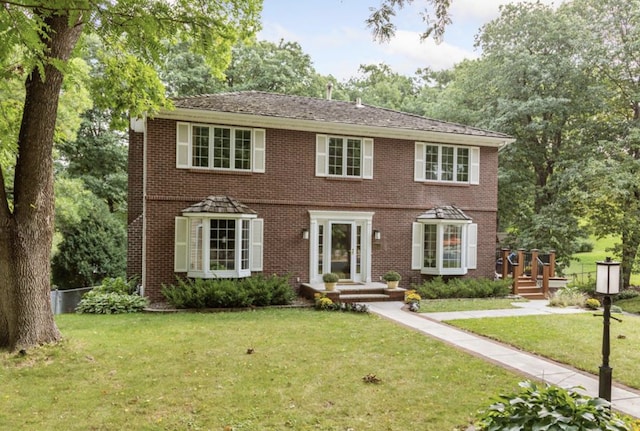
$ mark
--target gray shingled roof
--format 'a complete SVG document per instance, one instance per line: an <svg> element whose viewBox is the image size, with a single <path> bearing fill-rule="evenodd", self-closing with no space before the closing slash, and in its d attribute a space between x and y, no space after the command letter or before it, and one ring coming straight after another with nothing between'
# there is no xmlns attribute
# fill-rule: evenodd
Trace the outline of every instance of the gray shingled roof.
<svg viewBox="0 0 640 431"><path fill-rule="evenodd" d="M209 213L232 214L256 214L256 212L244 204L228 196L209 196L200 202L190 206L182 211L184 213Z"/></svg>
<svg viewBox="0 0 640 431"><path fill-rule="evenodd" d="M436 220L434 219L443 220L472 220L463 211L458 208L454 206L441 206L439 207L435 207L418 216L418 220Z"/></svg>
<svg viewBox="0 0 640 431"><path fill-rule="evenodd" d="M478 128L431 119L417 115L350 102L254 91L244 91L203 95L179 98L173 100L175 108L255 115L269 117L300 120L311 120L321 122L384 127L401 129L438 132L496 138L511 139L508 135Z"/></svg>

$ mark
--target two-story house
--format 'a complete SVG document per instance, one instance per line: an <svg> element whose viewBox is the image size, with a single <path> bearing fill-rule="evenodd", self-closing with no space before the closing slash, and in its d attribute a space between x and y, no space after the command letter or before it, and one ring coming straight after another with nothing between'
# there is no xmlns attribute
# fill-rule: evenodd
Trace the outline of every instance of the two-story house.
<svg viewBox="0 0 640 431"><path fill-rule="evenodd" d="M140 276L145 295L153 301L162 301L161 285L175 283L176 276L202 278L245 277L255 273L290 275L292 284L320 283L324 272L336 272L345 283L371 283L391 269L401 272L405 286L432 276L494 276L496 237L498 149L512 140L508 135L351 102L250 91L187 97L174 100L175 110L164 110L154 117L132 121L129 154L129 221L128 276Z"/></svg>

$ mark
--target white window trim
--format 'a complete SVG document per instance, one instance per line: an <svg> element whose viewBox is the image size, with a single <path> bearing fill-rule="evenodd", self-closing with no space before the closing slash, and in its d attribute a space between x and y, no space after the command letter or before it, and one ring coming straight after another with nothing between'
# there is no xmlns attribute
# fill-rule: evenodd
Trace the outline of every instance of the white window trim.
<svg viewBox="0 0 640 431"><path fill-rule="evenodd" d="M320 177L341 178L350 178L373 179L374 142L373 138L368 138L353 136L329 135L318 134L316 137L316 176ZM343 172L347 172L346 165L346 152L347 140L359 140L361 144L360 152L361 156L360 161L360 175L346 175L348 174L337 175L329 174L329 142L330 138L342 139L344 148L343 155Z"/></svg>
<svg viewBox="0 0 640 431"><path fill-rule="evenodd" d="M412 239L412 269L416 270L420 270L422 274L431 275L463 275L467 274L469 269L476 269L477 255L477 225L468 220L430 220L426 221L413 222ZM460 261L462 265L458 268L443 268L444 249L443 244L444 228L449 225L458 225L462 227L461 234L461 251L462 255ZM435 268L430 268L424 267L424 225L437 225L437 249L436 264Z"/></svg>
<svg viewBox="0 0 640 431"><path fill-rule="evenodd" d="M200 213L189 213L175 219L175 239L174 262L174 272L187 272L187 277L196 278L241 278L250 276L252 272L262 271L263 253L263 219L258 219L256 215L248 214L222 214ZM210 255L209 240L210 231L209 222L214 219L219 220L249 220L249 268L241 269L242 237L242 223L236 223L235 232L235 241L236 247L234 251L235 270L210 270L208 265ZM201 264L202 270L191 270L190 260L191 256L191 239L189 234L191 219L203 219L202 247Z"/></svg>
<svg viewBox="0 0 640 431"><path fill-rule="evenodd" d="M443 144L428 142L415 142L415 148L414 171L414 180L417 182L423 182L449 184L464 184L479 185L480 155L480 147L475 147ZM458 149L463 148L469 150L468 173L468 181L458 181L457 178L453 180L442 180L442 147L454 148L454 163L453 172L455 177L457 177L457 165ZM426 152L427 146L434 146L438 147L438 166L437 179L426 179Z"/></svg>
<svg viewBox="0 0 640 431"><path fill-rule="evenodd" d="M214 171L246 172L265 173L266 140L265 139L266 133L265 129L201 123L176 122L176 167L180 169L192 169ZM213 167L214 147L214 128L230 129L231 140L230 161L230 168L225 168ZM193 127L206 127L210 129L209 138L209 166L205 167L193 165ZM234 167L235 161L235 130L245 130L250 132L251 136L251 146L250 151L251 157L249 169L238 169Z"/></svg>

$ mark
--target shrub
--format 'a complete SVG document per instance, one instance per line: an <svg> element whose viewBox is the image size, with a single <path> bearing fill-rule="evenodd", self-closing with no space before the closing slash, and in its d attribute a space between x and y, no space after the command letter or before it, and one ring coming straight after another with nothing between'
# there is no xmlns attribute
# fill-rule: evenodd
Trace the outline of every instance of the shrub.
<svg viewBox="0 0 640 431"><path fill-rule="evenodd" d="M640 294L637 290L630 289L626 289L621 291L620 292L620 293L614 297L614 300L621 300L632 299L637 298Z"/></svg>
<svg viewBox="0 0 640 431"><path fill-rule="evenodd" d="M133 278L128 281L120 276L116 278L107 278L103 280L101 285L84 294L76 309L76 313L109 314L132 313L142 311L148 304L148 300L134 293L137 287L137 278Z"/></svg>
<svg viewBox="0 0 640 431"><path fill-rule="evenodd" d="M177 285L162 286L162 293L169 304L176 308L192 308L196 309L209 308L241 308L251 306L285 305L291 303L295 297L295 293L288 283L288 276L276 276L266 277L260 275L241 279L177 279Z"/></svg>
<svg viewBox="0 0 640 431"><path fill-rule="evenodd" d="M388 271L382 278L384 279L383 280L388 282L391 281L399 281L401 280L401 276L398 272L394 271Z"/></svg>
<svg viewBox="0 0 640 431"><path fill-rule="evenodd" d="M611 411L610 403L600 398L593 398L580 394L574 389L565 389L548 385L541 387L530 381L520 382L521 391L517 393L499 396L493 404L479 415L479 429L486 431L511 430L571 430L594 431L608 430L613 431L627 431L631 429L618 415Z"/></svg>
<svg viewBox="0 0 640 431"><path fill-rule="evenodd" d="M95 289L86 293L76 308L76 313L109 314L133 313L142 311L148 304L148 300L138 295L121 294L115 292L105 293Z"/></svg>
<svg viewBox="0 0 640 431"><path fill-rule="evenodd" d="M590 298L586 300L585 304L586 308L592 309L593 310L597 310L601 305L599 300L594 298Z"/></svg>
<svg viewBox="0 0 640 431"><path fill-rule="evenodd" d="M335 283L339 281L339 277L337 274L333 273L326 273L322 275L323 281L323 282L328 283Z"/></svg>
<svg viewBox="0 0 640 431"><path fill-rule="evenodd" d="M511 292L511 280L493 280L486 278L454 278L446 281L441 277L437 277L432 280L414 287L420 296L425 299L467 298L505 297Z"/></svg>
<svg viewBox="0 0 640 431"><path fill-rule="evenodd" d="M552 306L562 307L573 306L586 307L587 295L580 290L579 288L575 287L571 287L567 286L566 288L560 289L553 294L549 301L549 305Z"/></svg>
<svg viewBox="0 0 640 431"><path fill-rule="evenodd" d="M586 280L579 280L575 277L573 281L569 282L566 287L575 289L589 296L594 296L595 294L596 281L593 277L589 276Z"/></svg>

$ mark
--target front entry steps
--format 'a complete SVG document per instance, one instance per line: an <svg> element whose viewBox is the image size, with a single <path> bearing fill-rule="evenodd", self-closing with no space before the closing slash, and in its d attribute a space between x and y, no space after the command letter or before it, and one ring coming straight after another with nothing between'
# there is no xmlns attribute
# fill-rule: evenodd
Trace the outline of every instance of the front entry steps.
<svg viewBox="0 0 640 431"><path fill-rule="evenodd" d="M306 298L313 300L316 294L323 294L334 302L347 303L379 302L388 301L404 301L404 294L406 289L402 288L390 289L383 283L371 282L373 283L348 283L342 284L338 283L335 290L331 291L325 290L323 283L303 283L300 288L300 295Z"/></svg>

